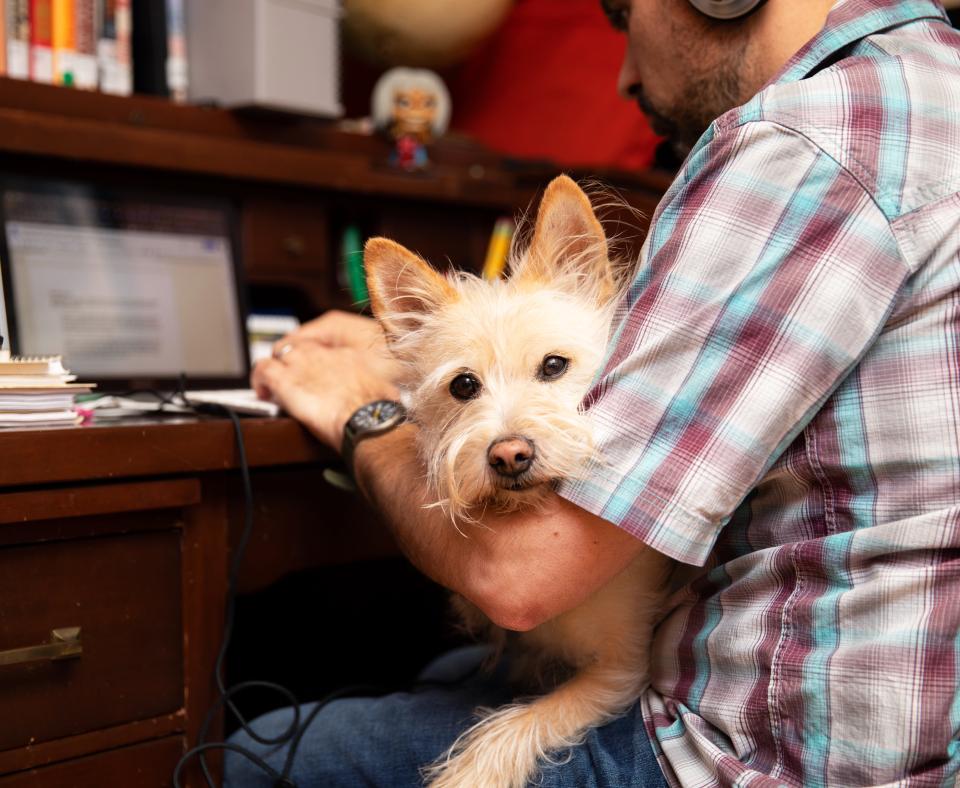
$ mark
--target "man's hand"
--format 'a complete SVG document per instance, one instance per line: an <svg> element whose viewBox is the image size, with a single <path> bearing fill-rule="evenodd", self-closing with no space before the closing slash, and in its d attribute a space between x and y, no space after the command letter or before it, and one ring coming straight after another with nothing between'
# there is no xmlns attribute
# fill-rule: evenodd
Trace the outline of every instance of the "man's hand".
<svg viewBox="0 0 960 788"><path fill-rule="evenodd" d="M306 324L276 344L273 358L262 360L253 370L251 382L259 397L275 401L289 414L300 421L324 442L339 451L345 422L359 406L376 399L397 399L398 391L394 383L400 368L390 355L378 324L372 319L333 310Z"/></svg>
<svg viewBox="0 0 960 788"><path fill-rule="evenodd" d="M372 318L338 310L330 310L314 320L308 322L276 343L273 350L275 358L286 346L311 341L335 348L350 348L368 354L370 364L377 369L378 373L387 380L396 381L399 375L399 365L389 350L382 330L378 322Z"/></svg>

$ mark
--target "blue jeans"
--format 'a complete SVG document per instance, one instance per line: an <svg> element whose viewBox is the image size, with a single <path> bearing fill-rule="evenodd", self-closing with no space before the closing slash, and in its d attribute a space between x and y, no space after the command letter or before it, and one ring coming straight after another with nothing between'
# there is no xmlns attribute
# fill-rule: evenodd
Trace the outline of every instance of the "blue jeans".
<svg viewBox="0 0 960 788"><path fill-rule="evenodd" d="M473 671L486 654L486 647L468 647L448 653L430 665L421 676L423 689L375 698L351 698L332 701L313 720L298 748L291 776L299 788L415 788L423 784L418 769L439 757L474 720L477 706L496 706L513 700L501 670L486 674ZM628 788L632 786L658 788L666 785L653 753L638 702L621 718L589 732L584 743L574 748L562 764L544 766L537 781L544 788ZM271 779L242 755L228 751L225 758L225 788L271 787ZM252 750L280 772L286 756L286 747L269 748L257 744L241 729L229 741ZM283 708L252 721L253 728L262 736L276 736L289 726L293 711ZM306 703L301 710L302 720L314 706Z"/></svg>

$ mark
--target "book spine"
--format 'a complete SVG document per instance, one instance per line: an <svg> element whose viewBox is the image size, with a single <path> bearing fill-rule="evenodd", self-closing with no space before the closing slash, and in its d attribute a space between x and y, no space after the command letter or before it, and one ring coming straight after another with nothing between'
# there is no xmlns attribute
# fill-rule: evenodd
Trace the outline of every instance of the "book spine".
<svg viewBox="0 0 960 788"><path fill-rule="evenodd" d="M185 0L166 0L167 34L167 52L166 69L167 85L171 98L176 102L185 103L188 97L189 75L189 66L186 35Z"/></svg>
<svg viewBox="0 0 960 788"><path fill-rule="evenodd" d="M98 43L98 59L100 88L103 92L119 95L131 95L133 84L131 53L131 0L103 0L100 24L100 37Z"/></svg>
<svg viewBox="0 0 960 788"><path fill-rule="evenodd" d="M6 18L6 35L7 75L12 78L29 79L30 73L30 25L29 0L5 0Z"/></svg>
<svg viewBox="0 0 960 788"><path fill-rule="evenodd" d="M76 28L75 0L52 0L52 29L51 42L53 54L53 68L55 85L73 86L75 81Z"/></svg>
<svg viewBox="0 0 960 788"><path fill-rule="evenodd" d="M98 81L96 51L97 41L97 15L96 0L73 0L74 4L75 32L74 83L77 88L88 90L96 90Z"/></svg>
<svg viewBox="0 0 960 788"><path fill-rule="evenodd" d="M36 82L52 84L54 77L52 43L52 0L30 0L29 11L30 17L30 79Z"/></svg>
<svg viewBox="0 0 960 788"><path fill-rule="evenodd" d="M167 25L166 0L134 0L132 8L133 14L133 69L134 91L139 94L169 96L166 73L167 55Z"/></svg>
<svg viewBox="0 0 960 788"><path fill-rule="evenodd" d="M7 9L5 1L0 7L0 76L5 76L7 72L7 24L6 20L7 16Z"/></svg>

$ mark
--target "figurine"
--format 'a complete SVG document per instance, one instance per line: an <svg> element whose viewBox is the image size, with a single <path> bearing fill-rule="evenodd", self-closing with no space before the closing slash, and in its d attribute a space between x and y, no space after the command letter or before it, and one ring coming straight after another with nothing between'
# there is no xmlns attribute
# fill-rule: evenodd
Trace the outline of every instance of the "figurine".
<svg viewBox="0 0 960 788"><path fill-rule="evenodd" d="M429 70L398 67L387 71L377 82L372 95L372 114L375 127L388 135L394 142L395 147L390 159L391 164L408 172L423 170L429 165L426 145L446 131L449 121L451 105L448 90L438 75Z"/></svg>

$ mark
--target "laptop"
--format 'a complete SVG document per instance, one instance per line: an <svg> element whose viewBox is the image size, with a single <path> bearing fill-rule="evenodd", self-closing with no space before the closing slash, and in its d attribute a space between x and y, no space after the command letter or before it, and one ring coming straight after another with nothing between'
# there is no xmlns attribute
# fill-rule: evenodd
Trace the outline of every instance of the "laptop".
<svg viewBox="0 0 960 788"><path fill-rule="evenodd" d="M2 287L0 334L9 338L13 352L22 355L63 355L67 366L82 380L96 382L101 392L176 391L184 380L190 399L199 402L222 402L239 411L275 416L277 405L258 401L249 386L250 367L234 206L227 201L209 200L156 191L115 188L47 178L0 176L0 268Z"/></svg>

